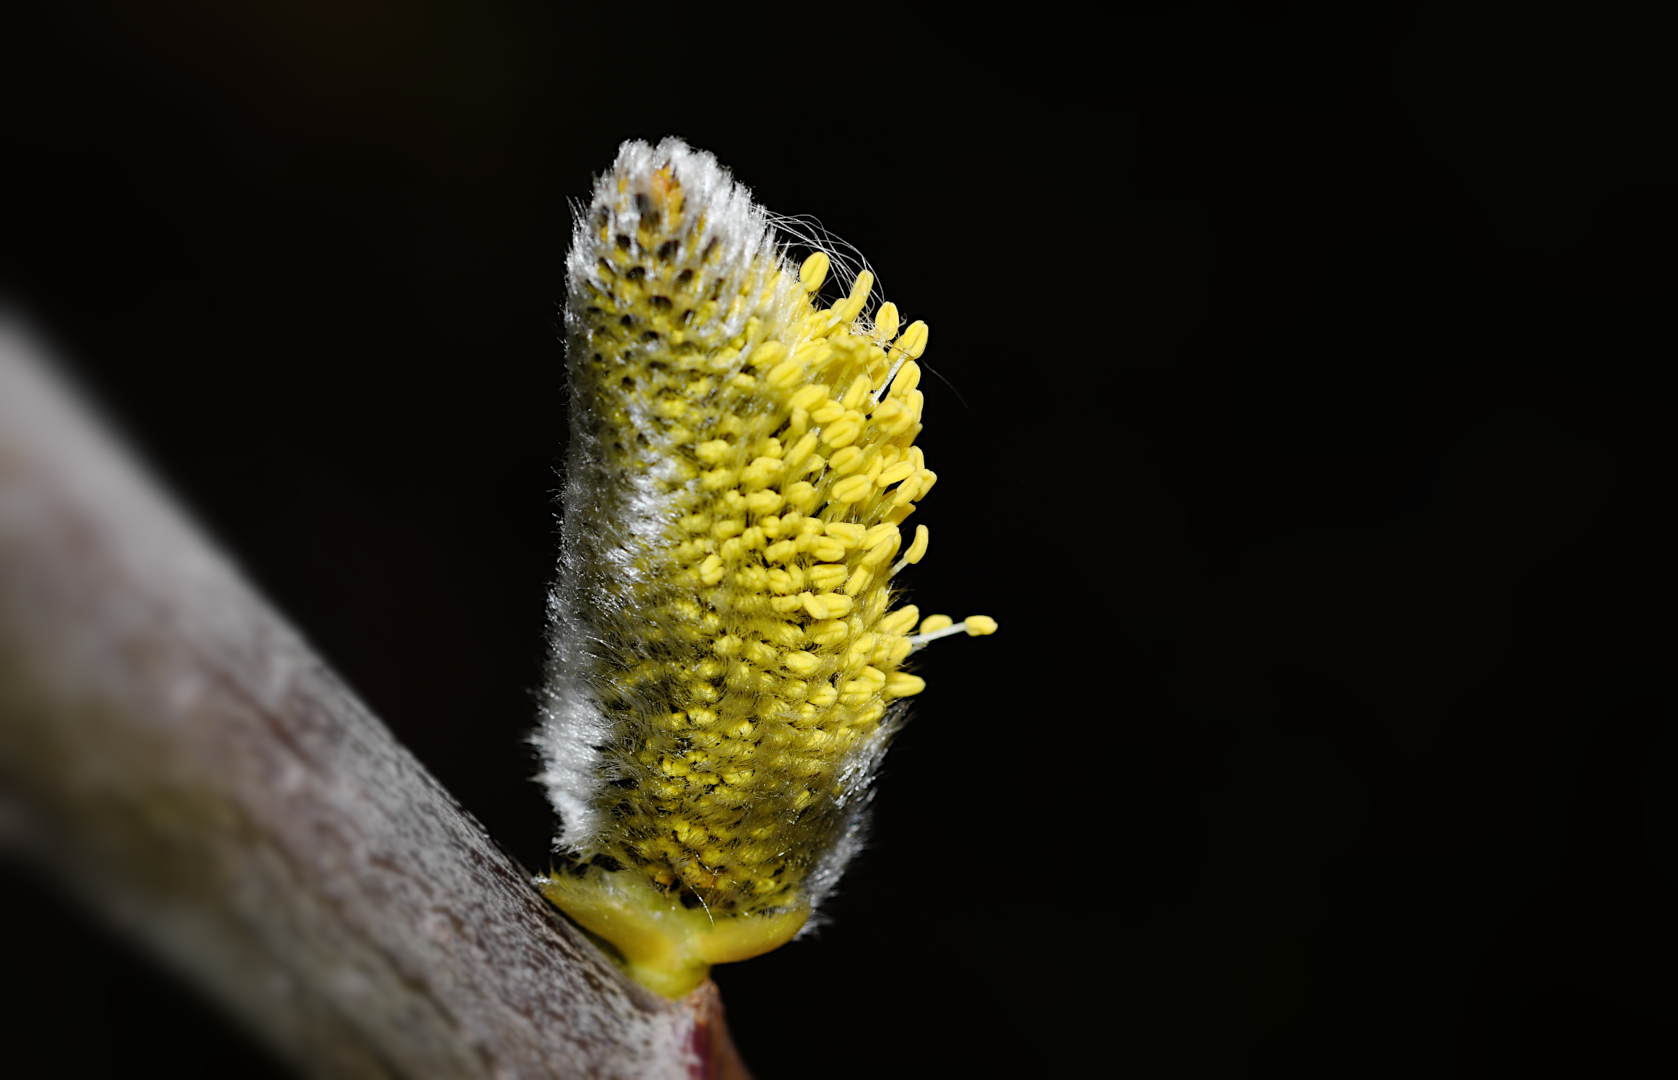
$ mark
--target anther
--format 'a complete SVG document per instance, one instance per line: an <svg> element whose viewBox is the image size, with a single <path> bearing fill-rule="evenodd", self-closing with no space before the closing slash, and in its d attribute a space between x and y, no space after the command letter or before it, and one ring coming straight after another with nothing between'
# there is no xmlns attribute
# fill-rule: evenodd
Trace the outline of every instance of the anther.
<svg viewBox="0 0 1678 1080"><path fill-rule="evenodd" d="M917 563L925 556L929 543L929 528L924 525L918 525L916 529L915 538L901 559L893 567L892 572L893 576L909 565Z"/></svg>
<svg viewBox="0 0 1678 1080"><path fill-rule="evenodd" d="M789 652L783 661L787 669L798 676L808 676L813 674L821 667L821 661L813 654L806 651Z"/></svg>
<svg viewBox="0 0 1678 1080"><path fill-rule="evenodd" d="M834 306L826 324L830 328L845 326L852 322L861 311L873 283L874 276L871 271L863 270L854 281L850 294L844 301Z"/></svg>
<svg viewBox="0 0 1678 1080"><path fill-rule="evenodd" d="M836 449L850 445L861 433L861 425L854 420L845 417L829 425L824 430L824 441Z"/></svg>
<svg viewBox="0 0 1678 1080"><path fill-rule="evenodd" d="M748 362L750 366L767 369L772 368L786 357L788 351L786 346L783 342L776 340L770 340L762 343L754 350Z"/></svg>
<svg viewBox="0 0 1678 1080"><path fill-rule="evenodd" d="M887 678L883 691L889 697L904 697L916 695L923 691L926 685L925 680L918 676L902 672L896 672Z"/></svg>
<svg viewBox="0 0 1678 1080"><path fill-rule="evenodd" d="M900 461L890 466L884 468L874 481L877 487L884 488L906 479L918 471L912 461Z"/></svg>
<svg viewBox="0 0 1678 1080"><path fill-rule="evenodd" d="M812 421L821 425L831 424L842 417L846 410L842 403L830 400L814 408L810 413Z"/></svg>
<svg viewBox="0 0 1678 1080"><path fill-rule="evenodd" d="M928 325L924 321L918 320L909 326L895 343L911 360L917 359L924 353L927 343L929 334Z"/></svg>
<svg viewBox="0 0 1678 1080"><path fill-rule="evenodd" d="M829 466L837 475L845 475L861 465L862 450L854 445L846 447L835 452L829 461Z"/></svg>
<svg viewBox="0 0 1678 1080"><path fill-rule="evenodd" d="M819 441L819 436L813 432L806 432L785 454L783 459L789 469L796 473L800 471L799 466L803 464L805 459L813 452Z"/></svg>
<svg viewBox="0 0 1678 1080"><path fill-rule="evenodd" d="M854 548L860 545L862 539L866 534L865 527L859 524L838 522L828 522L825 528L826 535L840 540L848 548Z"/></svg>
<svg viewBox="0 0 1678 1080"><path fill-rule="evenodd" d="M897 334L899 322L899 313L895 303L887 302L880 307L875 316L874 320L876 333L883 339L888 341L894 338Z"/></svg>
<svg viewBox="0 0 1678 1080"><path fill-rule="evenodd" d="M855 378L841 400L841 402L847 410L857 408L863 398L870 390L872 383L866 374L859 374Z"/></svg>
<svg viewBox="0 0 1678 1080"><path fill-rule="evenodd" d="M831 492L834 502L847 503L857 502L867 494L873 485L866 475L856 475L845 478L834 485ZM855 438L854 431L848 434L850 438Z"/></svg>
<svg viewBox="0 0 1678 1080"><path fill-rule="evenodd" d="M906 604L892 613L881 618L877 626L881 634L900 634L916 625L914 621L921 617L921 609L912 604Z"/></svg>
<svg viewBox="0 0 1678 1080"><path fill-rule="evenodd" d="M827 400L830 388L821 384L813 384L805 387L793 394L789 401L790 407L810 410Z"/></svg>
<svg viewBox="0 0 1678 1080"><path fill-rule="evenodd" d="M848 575L846 567L842 565L824 564L812 568L809 574L809 581L813 587L826 591L830 591L839 587L846 579Z"/></svg>
<svg viewBox="0 0 1678 1080"><path fill-rule="evenodd" d="M813 294L819 291L826 279L831 261L826 252L818 251L808 257L803 263L799 272L799 279L806 292Z"/></svg>
<svg viewBox="0 0 1678 1080"><path fill-rule="evenodd" d="M803 371L803 365L798 359L786 359L770 368L765 377L767 382L772 386L779 388L784 388L792 385Z"/></svg>

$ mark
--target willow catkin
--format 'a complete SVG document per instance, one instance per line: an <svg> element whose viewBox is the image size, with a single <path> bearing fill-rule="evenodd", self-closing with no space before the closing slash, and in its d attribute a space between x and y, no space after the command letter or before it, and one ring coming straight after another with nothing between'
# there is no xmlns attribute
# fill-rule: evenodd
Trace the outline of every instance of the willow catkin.
<svg viewBox="0 0 1678 1080"><path fill-rule="evenodd" d="M568 263L566 325L571 407L559 579L550 596L551 658L538 735L549 795L561 819L555 871L540 881L550 899L618 949L633 976L671 996L700 983L710 965L774 949L800 930L859 844L873 776L908 698L926 685L901 667L916 646L949 632L992 633L992 619L930 616L915 636L916 608L894 607L893 574L927 553L928 529L906 523L937 479L914 442L922 427L919 357L928 343L924 322L901 328L894 304L867 310L874 275L863 268L830 308L815 303L833 261L820 250L794 268L771 216L711 156L670 138L656 146L627 142L577 221Z"/></svg>

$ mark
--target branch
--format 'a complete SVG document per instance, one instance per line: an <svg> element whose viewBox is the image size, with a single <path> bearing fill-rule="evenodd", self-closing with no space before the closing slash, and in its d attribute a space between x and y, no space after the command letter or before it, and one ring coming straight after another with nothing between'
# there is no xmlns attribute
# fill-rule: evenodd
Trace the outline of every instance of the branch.
<svg viewBox="0 0 1678 1080"><path fill-rule="evenodd" d="M672 1003L630 982L530 887L530 875L508 858L471 818L88 417L17 325L0 320L0 820L3 837L81 899L193 978L305 1074L328 1077L744 1077L725 1030L714 984Z"/></svg>

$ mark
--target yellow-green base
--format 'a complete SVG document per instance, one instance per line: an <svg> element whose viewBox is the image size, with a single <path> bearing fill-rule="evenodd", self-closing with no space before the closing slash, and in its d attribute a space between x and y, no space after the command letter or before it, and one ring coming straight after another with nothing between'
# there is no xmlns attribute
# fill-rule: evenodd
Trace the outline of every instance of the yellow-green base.
<svg viewBox="0 0 1678 1080"><path fill-rule="evenodd" d="M803 906L770 914L723 914L713 917L703 906L691 909L646 882L633 871L608 872L594 868L579 878L561 873L538 880L544 895L586 930L613 944L621 953L625 971L643 985L670 998L681 997L704 982L713 964L744 960L771 951L790 940L805 923L811 912Z"/></svg>

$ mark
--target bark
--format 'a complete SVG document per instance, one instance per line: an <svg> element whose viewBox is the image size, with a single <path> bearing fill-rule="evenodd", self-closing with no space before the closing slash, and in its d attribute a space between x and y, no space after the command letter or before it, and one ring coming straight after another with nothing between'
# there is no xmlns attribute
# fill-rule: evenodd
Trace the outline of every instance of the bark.
<svg viewBox="0 0 1678 1080"><path fill-rule="evenodd" d="M87 412L16 324L0 325L0 835L61 884L201 985L305 1074L326 1077L743 1077L711 983L676 1003L635 986L531 888L529 873L514 863L163 495Z"/></svg>

